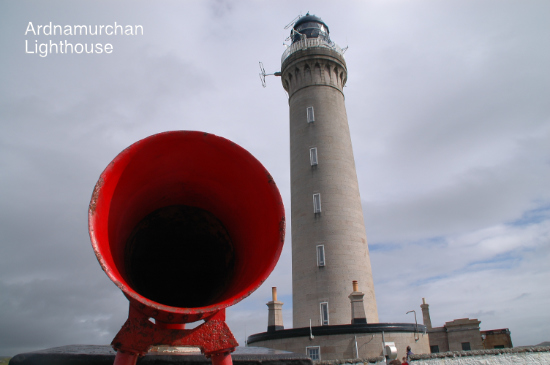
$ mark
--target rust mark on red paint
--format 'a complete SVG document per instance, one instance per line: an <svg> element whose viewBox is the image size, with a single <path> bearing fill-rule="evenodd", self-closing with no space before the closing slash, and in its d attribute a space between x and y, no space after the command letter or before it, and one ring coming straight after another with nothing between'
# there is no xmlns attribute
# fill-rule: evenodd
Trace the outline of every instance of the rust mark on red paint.
<svg viewBox="0 0 550 365"><path fill-rule="evenodd" d="M271 184L275 184L274 180L270 173L266 171L266 175L268 179L268 183Z"/></svg>
<svg viewBox="0 0 550 365"><path fill-rule="evenodd" d="M101 189L104 184L104 181L102 177L100 177L94 188L94 189L90 203L89 208L89 212L94 215L96 208L97 202L99 195L99 193Z"/></svg>
<svg viewBox="0 0 550 365"><path fill-rule="evenodd" d="M283 216L280 221L279 224L279 234L280 242L284 242L285 235L286 229L286 221L284 216Z"/></svg>
<svg viewBox="0 0 550 365"><path fill-rule="evenodd" d="M105 273L108 273L109 271L109 269L103 260L102 257L100 253L94 249L94 252L99 263L102 269Z"/></svg>

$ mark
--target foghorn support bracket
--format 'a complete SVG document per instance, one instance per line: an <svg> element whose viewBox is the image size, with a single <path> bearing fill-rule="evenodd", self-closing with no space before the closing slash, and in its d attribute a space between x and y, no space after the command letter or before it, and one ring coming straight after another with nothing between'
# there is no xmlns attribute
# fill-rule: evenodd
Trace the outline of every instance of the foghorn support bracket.
<svg viewBox="0 0 550 365"><path fill-rule="evenodd" d="M206 318L204 323L193 329L185 330L185 324L167 324L160 322L152 323L148 317L130 305L129 316L127 320L113 340L111 345L117 352L114 365L134 365L138 357L143 356L149 351L151 347L161 345L198 347L207 358L211 358L213 365L232 365L230 353L239 345L225 322L225 308Z"/></svg>

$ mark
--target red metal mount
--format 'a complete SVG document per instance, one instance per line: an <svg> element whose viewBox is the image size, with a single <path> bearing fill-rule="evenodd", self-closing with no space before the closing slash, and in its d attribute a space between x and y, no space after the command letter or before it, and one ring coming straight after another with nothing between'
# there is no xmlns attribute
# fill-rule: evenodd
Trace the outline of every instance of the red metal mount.
<svg viewBox="0 0 550 365"><path fill-rule="evenodd" d="M231 353L239 345L225 322L225 309L220 310L205 319L204 323L195 328L187 330L184 323L175 323L151 322L148 317L130 305L129 316L127 320L113 340L111 345L117 352L114 365L135 365L138 357L143 356L154 346L164 345L198 347L204 355L212 360L213 365L232 365Z"/></svg>

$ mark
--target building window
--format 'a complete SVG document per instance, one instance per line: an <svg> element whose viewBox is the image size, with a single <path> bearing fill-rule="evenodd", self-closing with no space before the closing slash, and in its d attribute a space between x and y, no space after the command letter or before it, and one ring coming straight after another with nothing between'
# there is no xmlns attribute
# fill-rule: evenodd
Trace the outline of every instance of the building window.
<svg viewBox="0 0 550 365"><path fill-rule="evenodd" d="M461 342L462 348L462 350L465 351L470 351L471 349L470 343L468 342L463 342L462 344Z"/></svg>
<svg viewBox="0 0 550 365"><path fill-rule="evenodd" d="M328 302L324 302L320 303L320 309L321 325L326 326L330 325L329 324L329 317L328 306Z"/></svg>
<svg viewBox="0 0 550 365"><path fill-rule="evenodd" d="M437 353L441 352L439 350L439 346L437 345L432 345L434 346L430 346L430 349L431 353Z"/></svg>
<svg viewBox="0 0 550 365"><path fill-rule="evenodd" d="M312 106L308 107L307 108L307 122L310 123L314 122L314 110Z"/></svg>
<svg viewBox="0 0 550 365"><path fill-rule="evenodd" d="M503 345L496 345L495 344L494 349L503 349L506 347Z"/></svg>
<svg viewBox="0 0 550 365"><path fill-rule="evenodd" d="M321 211L321 200L320 193L315 193L317 194L313 194L313 201L314 213L320 213Z"/></svg>
<svg viewBox="0 0 550 365"><path fill-rule="evenodd" d="M316 166L318 163L317 148L315 147L311 148L310 149L310 160L311 166Z"/></svg>
<svg viewBox="0 0 550 365"><path fill-rule="evenodd" d="M324 245L317 245L317 259L318 267L324 267L325 265L325 256Z"/></svg>
<svg viewBox="0 0 550 365"><path fill-rule="evenodd" d="M306 347L306 353L309 358L314 361L319 361L321 360L320 355L320 347L318 346L314 346L310 347Z"/></svg>

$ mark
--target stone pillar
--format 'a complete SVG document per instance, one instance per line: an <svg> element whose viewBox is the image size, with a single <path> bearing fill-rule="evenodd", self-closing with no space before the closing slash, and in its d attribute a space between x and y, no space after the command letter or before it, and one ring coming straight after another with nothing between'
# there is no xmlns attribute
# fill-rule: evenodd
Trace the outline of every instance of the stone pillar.
<svg viewBox="0 0 550 365"><path fill-rule="evenodd" d="M277 287L272 287L272 301L265 304L268 306L268 326L267 331L271 332L284 329L282 313L282 306L284 303L277 301Z"/></svg>
<svg viewBox="0 0 550 365"><path fill-rule="evenodd" d="M363 324L367 322L365 311L363 298L365 294L363 292L359 292L358 287L358 282L353 280L353 291L348 297L351 302L351 324Z"/></svg>
<svg viewBox="0 0 550 365"><path fill-rule="evenodd" d="M423 318L423 324L427 327L427 331L428 330L432 329L432 326L429 311L429 305L426 303L425 298L422 298L423 304L420 306L422 310Z"/></svg>

